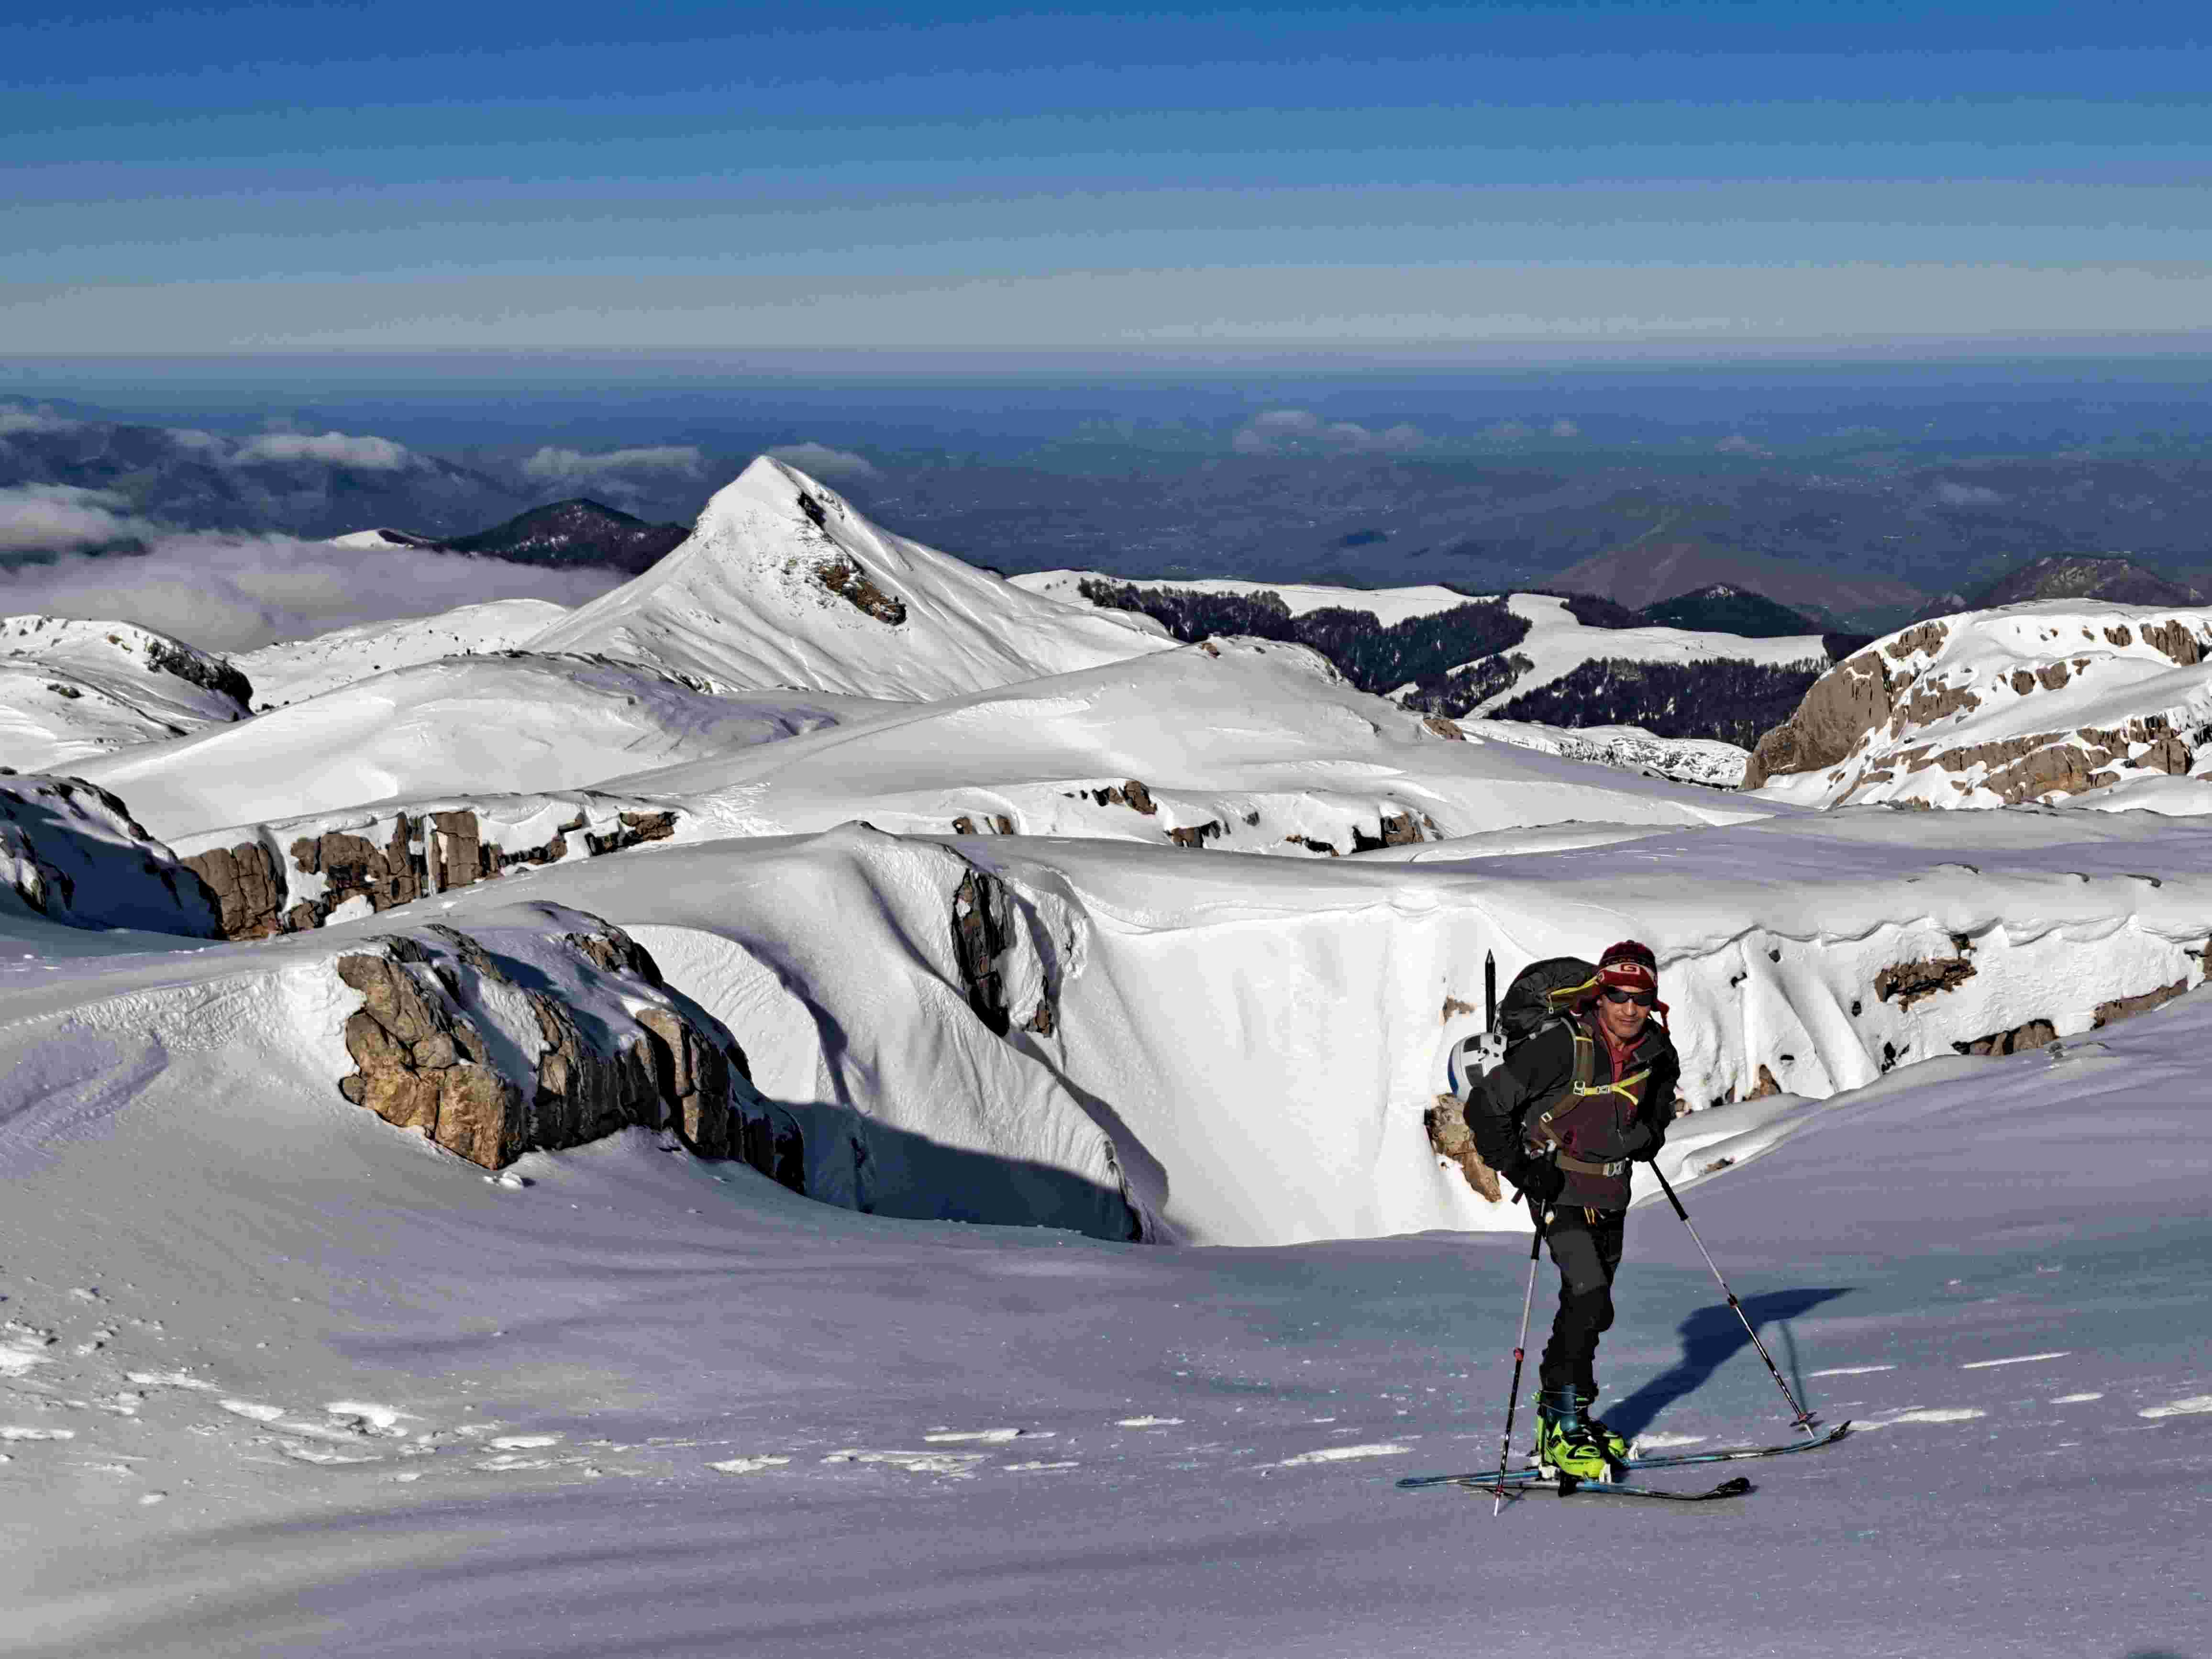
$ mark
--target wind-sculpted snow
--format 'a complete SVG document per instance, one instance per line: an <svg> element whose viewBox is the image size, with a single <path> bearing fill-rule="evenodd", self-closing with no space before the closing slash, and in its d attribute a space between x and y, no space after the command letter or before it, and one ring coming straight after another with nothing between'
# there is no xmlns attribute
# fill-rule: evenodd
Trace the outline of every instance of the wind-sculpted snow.
<svg viewBox="0 0 2212 1659"><path fill-rule="evenodd" d="M2067 819L2039 847L2013 819L1926 820L1881 812L1654 833L1617 844L1455 861L1450 844L1409 846L1340 861L1198 858L1169 847L973 837L950 852L855 826L811 840L714 842L540 872L531 890L617 920L741 1041L769 1097L833 1101L928 1146L1127 1191L1153 1237L1240 1243L1526 1224L1521 1212L1486 1202L1431 1151L1425 1128L1451 1044L1480 1024L1482 957L1495 951L1500 970L1634 933L1658 950L1692 1115L1735 1102L1717 1127L1739 1160L1785 1132L1805 1103L1869 1082L1895 1066L1976 1048L2002 1051L2023 1029L2071 1036L2200 982L2212 908L2207 837L2142 822ZM980 1016L949 914L968 861L1002 886L1005 919L989 951L1000 1019ZM925 1214L981 1200L920 1156L893 1164L871 1153L867 1206ZM979 1218L1018 1218L1019 1187L1001 1188ZM809 1191L836 1187L810 1152Z"/></svg>
<svg viewBox="0 0 2212 1659"><path fill-rule="evenodd" d="M763 456L711 499L690 538L647 573L525 642L531 650L603 653L740 685L790 687L891 699L946 697L1143 655L1171 644L1150 629L1030 594L996 576L876 526L832 491L781 461Z"/></svg>
<svg viewBox="0 0 2212 1659"><path fill-rule="evenodd" d="M1066 836L1308 858L1486 830L1581 820L1688 825L1732 823L1763 811L1709 791L1556 757L1520 744L1469 739L1450 721L1419 716L1352 690L1312 651L1270 642L1229 639L913 708L741 754L609 780L609 789L689 803L685 835L759 835L821 830L858 817L887 831Z"/></svg>
<svg viewBox="0 0 2212 1659"><path fill-rule="evenodd" d="M1810 690L1791 720L1761 739L1746 780L1768 797L1814 805L1887 801L1919 807L1984 807L2027 802L2097 804L2105 792L2172 814L2212 812L2212 751L2198 761L2212 727L2212 611L2053 600L1920 622L1885 638L1829 671Z"/></svg>
<svg viewBox="0 0 2212 1659"><path fill-rule="evenodd" d="M229 663L160 633L125 622L89 622L35 615L0 617L0 765L21 773L77 769L86 762L118 750L244 719L251 690L247 678Z"/></svg>
<svg viewBox="0 0 2212 1659"><path fill-rule="evenodd" d="M699 679L633 664L521 654L453 658L388 672L231 726L170 743L143 745L81 769L122 794L155 833L179 839L233 826L465 793L538 793L588 787L613 775L699 756L720 755L834 724L857 707L848 699L722 691Z"/></svg>

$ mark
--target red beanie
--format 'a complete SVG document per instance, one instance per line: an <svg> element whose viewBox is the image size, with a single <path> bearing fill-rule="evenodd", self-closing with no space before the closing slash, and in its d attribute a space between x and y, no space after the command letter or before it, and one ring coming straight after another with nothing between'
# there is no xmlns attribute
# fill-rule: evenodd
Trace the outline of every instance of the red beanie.
<svg viewBox="0 0 2212 1659"><path fill-rule="evenodd" d="M1645 992L1656 995L1657 980L1656 957L1649 947L1633 939L1619 942L1608 946L1600 959L1599 985Z"/></svg>

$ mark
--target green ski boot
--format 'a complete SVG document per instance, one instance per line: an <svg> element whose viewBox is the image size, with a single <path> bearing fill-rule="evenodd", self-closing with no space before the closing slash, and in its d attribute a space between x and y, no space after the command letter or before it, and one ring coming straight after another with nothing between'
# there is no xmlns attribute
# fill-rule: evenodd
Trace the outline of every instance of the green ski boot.
<svg viewBox="0 0 2212 1659"><path fill-rule="evenodd" d="M1536 1416L1536 1462L1559 1474L1583 1481L1601 1482L1611 1479L1612 1471L1605 1448L1591 1436L1581 1413L1580 1404L1573 1390L1546 1390L1540 1394Z"/></svg>
<svg viewBox="0 0 2212 1659"><path fill-rule="evenodd" d="M1585 1391L1577 1390L1577 1402L1583 1425L1589 1436L1597 1443L1612 1462L1617 1464L1626 1462L1632 1455L1632 1439L1616 1431L1589 1412L1596 1397L1596 1390Z"/></svg>

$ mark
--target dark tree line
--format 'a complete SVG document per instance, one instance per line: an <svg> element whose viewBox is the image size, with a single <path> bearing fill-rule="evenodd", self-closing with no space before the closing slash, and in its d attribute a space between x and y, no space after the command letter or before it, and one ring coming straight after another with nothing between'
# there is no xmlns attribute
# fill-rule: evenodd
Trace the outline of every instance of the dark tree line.
<svg viewBox="0 0 2212 1659"><path fill-rule="evenodd" d="M1498 599L1475 600L1445 611L1385 625L1369 611L1330 607L1293 617L1279 595L1271 591L1244 596L1085 580L1079 590L1096 605L1141 612L1162 623L1177 640L1189 644L1214 635L1243 635L1303 644L1321 653L1359 690L1384 695L1410 683L1442 693L1453 670L1506 651L1526 636L1530 625Z"/></svg>
<svg viewBox="0 0 2212 1659"><path fill-rule="evenodd" d="M1749 749L1763 733L1787 720L1825 667L1825 664L1778 666L1723 659L1681 664L1595 659L1492 711L1491 717L1573 727L1628 724L1672 738L1717 738Z"/></svg>

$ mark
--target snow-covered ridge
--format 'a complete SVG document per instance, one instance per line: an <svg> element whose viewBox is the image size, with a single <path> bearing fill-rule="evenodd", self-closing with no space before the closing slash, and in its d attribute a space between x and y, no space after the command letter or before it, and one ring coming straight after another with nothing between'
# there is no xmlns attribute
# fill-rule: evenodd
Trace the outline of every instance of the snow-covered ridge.
<svg viewBox="0 0 2212 1659"><path fill-rule="evenodd" d="M1826 647L1820 635L1754 638L1715 631L1656 627L1610 629L1588 627L1572 617L1567 601L1547 595L1516 593L1506 597L1509 609L1531 624L1528 635L1504 655L1525 659L1529 665L1503 689L1478 703L1469 714L1480 718L1534 690L1565 677L1589 661L1608 660L1683 665L1708 661L1740 661L1772 667L1816 666L1827 661Z"/></svg>
<svg viewBox="0 0 2212 1659"><path fill-rule="evenodd" d="M513 653L450 658L386 672L212 732L126 750L81 769L124 797L157 834L173 841L234 826L454 795L536 793L592 787L609 777L705 756L732 754L871 712L876 706L811 694L725 693L698 678L633 663Z"/></svg>
<svg viewBox="0 0 2212 1659"><path fill-rule="evenodd" d="M2212 787L2193 781L2212 769L2212 611L2051 600L1923 622L1896 632L1833 668L1812 688L1790 720L1761 739L1746 781L1768 796L1818 806L1863 801L1947 807L2058 801L2111 792L2117 804L2147 793L2162 811L2212 811Z"/></svg>
<svg viewBox="0 0 2212 1659"><path fill-rule="evenodd" d="M1279 642L1231 638L878 715L758 748L608 780L606 788L688 804L685 836L755 836L817 831L857 819L892 833L1062 836L1304 859L1522 825L1574 820L1694 826L1731 822L1766 811L1702 790L1577 763L1525 745L1468 738L1451 721L1416 714L1352 689L1317 653Z"/></svg>
<svg viewBox="0 0 2212 1659"><path fill-rule="evenodd" d="M244 719L252 689L246 676L230 663L169 636L129 623L83 621L35 615L0 617L0 764L24 773L74 769L82 762L127 747Z"/></svg>
<svg viewBox="0 0 2212 1659"><path fill-rule="evenodd" d="M255 705L264 709L298 702L377 674L447 657L511 650L568 615L567 607L545 600L520 598L468 605L428 617L362 624L242 653L234 660L255 686ZM361 544L342 537L342 544Z"/></svg>
<svg viewBox="0 0 2212 1659"><path fill-rule="evenodd" d="M525 642L529 650L588 653L633 659L737 685L794 687L889 699L940 698L1141 655L1172 643L1094 610L1062 605L872 524L833 491L784 463L763 456L708 501L690 538L641 576Z"/></svg>

